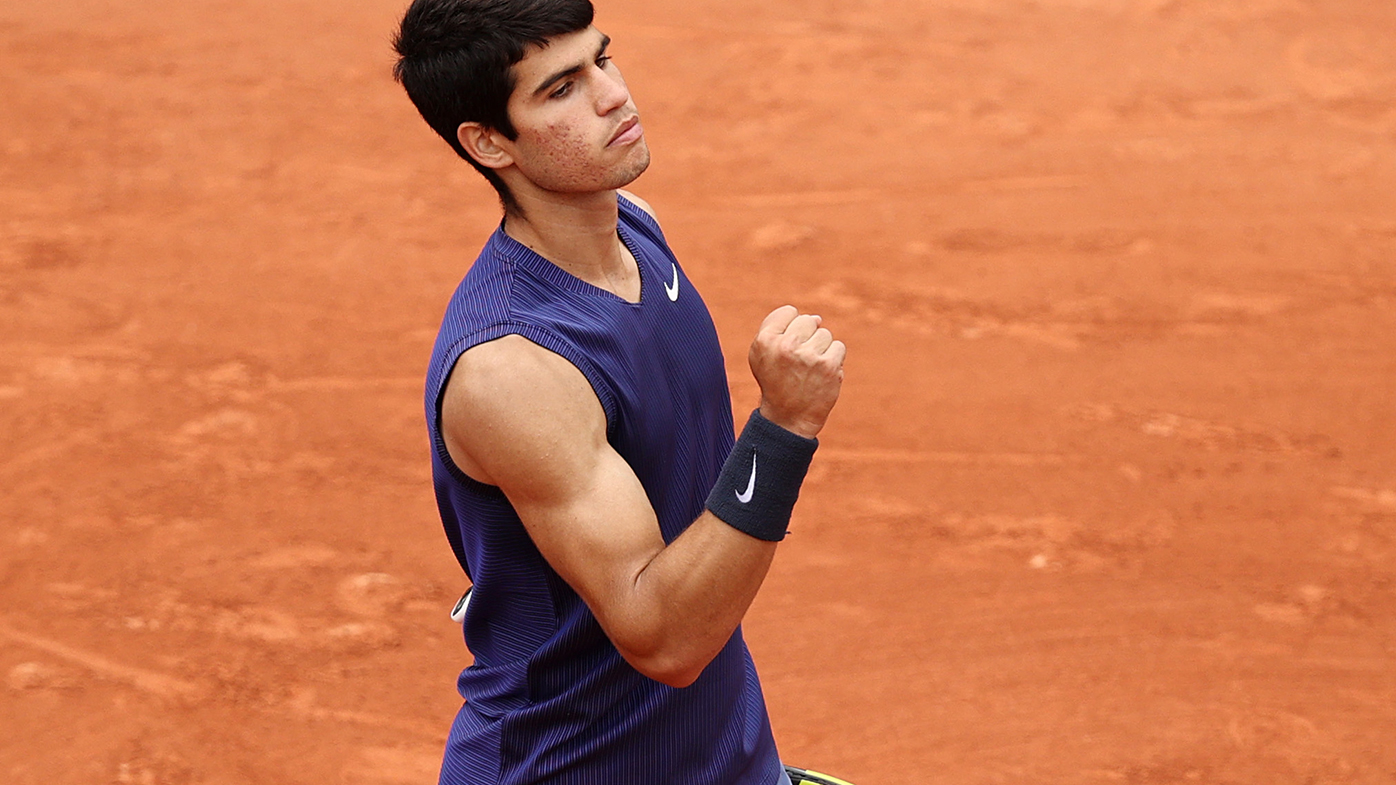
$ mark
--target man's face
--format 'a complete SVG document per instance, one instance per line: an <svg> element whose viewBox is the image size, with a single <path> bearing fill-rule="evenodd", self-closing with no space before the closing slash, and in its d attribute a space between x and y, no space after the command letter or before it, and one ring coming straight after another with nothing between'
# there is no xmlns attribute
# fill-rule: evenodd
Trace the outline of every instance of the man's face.
<svg viewBox="0 0 1396 785"><path fill-rule="evenodd" d="M650 156L635 107L620 72L605 53L610 40L592 26L551 39L547 48L530 47L523 59L512 68L517 83L508 103L508 114L519 136L513 143L514 161L520 172L541 189L558 192L585 193L620 188L636 179L648 167Z"/></svg>

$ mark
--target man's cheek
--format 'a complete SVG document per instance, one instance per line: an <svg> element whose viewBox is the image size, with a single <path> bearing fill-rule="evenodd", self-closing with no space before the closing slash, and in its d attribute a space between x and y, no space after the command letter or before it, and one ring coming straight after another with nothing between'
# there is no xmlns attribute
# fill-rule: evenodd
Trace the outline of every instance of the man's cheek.
<svg viewBox="0 0 1396 785"><path fill-rule="evenodd" d="M587 140L573 129L563 126L558 128L550 146L553 159L558 166L568 169L579 169L586 168L591 152Z"/></svg>

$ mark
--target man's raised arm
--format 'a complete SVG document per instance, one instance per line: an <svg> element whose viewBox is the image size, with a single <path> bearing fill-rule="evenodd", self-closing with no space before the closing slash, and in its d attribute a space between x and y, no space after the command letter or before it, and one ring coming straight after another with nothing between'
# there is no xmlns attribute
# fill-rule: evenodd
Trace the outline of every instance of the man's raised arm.
<svg viewBox="0 0 1396 785"><path fill-rule="evenodd" d="M443 398L443 433L452 458L467 475L500 488L514 507L541 554L587 604L618 651L642 674L674 687L691 684L733 634L765 577L776 548L772 538L761 538L762 527L784 529L784 520L725 522L707 510L667 548L644 489L629 465L607 442L605 413L585 377L565 359L519 336L508 336L471 348L458 360ZM813 317L786 306L768 315L751 347L750 362L762 392L763 427L777 425L783 438L813 439L839 396L845 348ZM758 476L753 459L748 499Z"/></svg>

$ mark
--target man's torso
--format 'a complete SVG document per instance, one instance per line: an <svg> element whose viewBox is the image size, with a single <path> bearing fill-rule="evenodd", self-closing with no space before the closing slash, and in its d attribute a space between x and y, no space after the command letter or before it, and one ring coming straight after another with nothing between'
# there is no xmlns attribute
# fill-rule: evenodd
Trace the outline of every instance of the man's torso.
<svg viewBox="0 0 1396 785"><path fill-rule="evenodd" d="M464 475L451 461L440 432L440 397L455 361L469 348L505 335L520 335L572 362L588 380L606 415L608 441L633 469L653 506L664 541L671 542L697 517L733 442L731 411L720 346L708 310L681 271L652 218L622 198L618 233L636 260L641 282L640 301L634 304L572 276L498 231L489 242L449 305L429 371L426 401L438 502L447 531L472 580L474 589L463 626L476 663L461 674L459 688L467 703L454 725L442 782L531 783L667 782L676 777L696 785L770 785L779 768L756 675L739 630L693 685L680 691L647 679L624 662L584 604L537 552L503 493Z"/></svg>

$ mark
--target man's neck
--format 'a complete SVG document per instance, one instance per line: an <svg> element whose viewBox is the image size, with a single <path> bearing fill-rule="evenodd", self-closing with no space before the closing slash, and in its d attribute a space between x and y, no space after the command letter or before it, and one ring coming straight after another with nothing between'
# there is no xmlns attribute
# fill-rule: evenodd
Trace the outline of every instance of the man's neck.
<svg viewBox="0 0 1396 785"><path fill-rule="evenodd" d="M510 211L506 216L504 227L506 234L576 277L631 301L639 300L639 279L635 261L620 242L617 232L618 208L615 190L583 195L516 194L519 209Z"/></svg>

